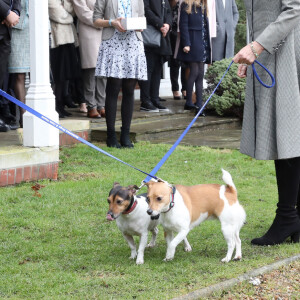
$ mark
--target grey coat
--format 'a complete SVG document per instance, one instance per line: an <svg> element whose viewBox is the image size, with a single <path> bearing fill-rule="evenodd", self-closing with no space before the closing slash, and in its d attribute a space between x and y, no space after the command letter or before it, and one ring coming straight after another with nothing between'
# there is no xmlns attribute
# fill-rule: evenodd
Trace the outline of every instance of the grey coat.
<svg viewBox="0 0 300 300"><path fill-rule="evenodd" d="M270 160L300 157L300 93L299 89L300 83L300 0L294 0L255 0L251 1L245 0L249 29L250 39L259 42L265 49L258 59L264 65L274 74L277 83L272 89L264 88L253 76L252 68L248 66L246 97L245 101L243 125L240 151L257 159ZM270 83L269 76L258 67L256 68L263 81Z"/></svg>
<svg viewBox="0 0 300 300"><path fill-rule="evenodd" d="M225 10L222 0L215 0L216 10L216 18L217 28L216 37L212 39L212 61L218 61L224 58L230 58L234 56L234 40L236 27L239 19L239 13L236 5L235 0L226 0Z"/></svg>
<svg viewBox="0 0 300 300"><path fill-rule="evenodd" d="M101 19L107 20L112 19L116 19L118 16L118 0L96 0L93 17L93 21L100 18ZM144 4L143 0L131 0L132 13L132 17L144 17ZM104 27L103 30L102 36L102 40L106 40L110 39L113 35L115 30L115 28L111 27ZM142 37L141 32L136 31L136 34L139 40L143 41Z"/></svg>

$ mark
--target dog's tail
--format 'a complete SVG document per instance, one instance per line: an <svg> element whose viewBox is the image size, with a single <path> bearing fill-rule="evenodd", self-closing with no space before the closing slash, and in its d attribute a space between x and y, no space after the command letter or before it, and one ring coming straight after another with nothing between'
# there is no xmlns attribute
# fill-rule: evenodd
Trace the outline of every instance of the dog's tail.
<svg viewBox="0 0 300 300"><path fill-rule="evenodd" d="M237 192L237 191L231 176L229 172L223 169L222 170L223 175L222 178L224 182L225 182L229 189L231 189L235 192Z"/></svg>

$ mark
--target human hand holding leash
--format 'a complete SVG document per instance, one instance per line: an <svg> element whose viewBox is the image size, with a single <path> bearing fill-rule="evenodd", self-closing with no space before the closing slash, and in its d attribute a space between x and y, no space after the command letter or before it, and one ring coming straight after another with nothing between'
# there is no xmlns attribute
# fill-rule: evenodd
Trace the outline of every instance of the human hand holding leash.
<svg viewBox="0 0 300 300"><path fill-rule="evenodd" d="M252 65L257 57L261 54L264 49L263 46L258 43L258 42L255 41L251 43L242 48L234 57L233 60L235 63L239 63L241 65L239 65L237 74L240 78L244 78L246 77L247 69L247 65Z"/></svg>

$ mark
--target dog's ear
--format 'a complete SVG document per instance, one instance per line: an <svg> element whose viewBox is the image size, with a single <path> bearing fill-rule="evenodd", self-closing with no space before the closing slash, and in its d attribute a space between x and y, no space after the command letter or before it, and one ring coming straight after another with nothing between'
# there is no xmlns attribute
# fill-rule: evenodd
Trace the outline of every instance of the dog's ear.
<svg viewBox="0 0 300 300"><path fill-rule="evenodd" d="M121 185L117 182L114 182L113 187L114 188L118 186L119 186Z"/></svg>
<svg viewBox="0 0 300 300"><path fill-rule="evenodd" d="M130 185L127 187L128 189L132 194L133 195L135 195L137 191L139 188L137 185Z"/></svg>

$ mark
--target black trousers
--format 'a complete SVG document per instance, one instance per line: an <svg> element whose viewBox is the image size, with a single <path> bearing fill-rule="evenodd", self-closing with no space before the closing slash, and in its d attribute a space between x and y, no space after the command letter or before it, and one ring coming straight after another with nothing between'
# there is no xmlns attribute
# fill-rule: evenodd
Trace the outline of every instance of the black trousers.
<svg viewBox="0 0 300 300"><path fill-rule="evenodd" d="M160 54L154 53L150 51L145 51L146 58L147 62L147 70L148 80L146 81L139 81L140 89L140 94L141 102L146 102L150 101L155 103L160 101L159 100L159 91L161 78L162 68L163 63L162 62L162 58Z"/></svg>
<svg viewBox="0 0 300 300"><path fill-rule="evenodd" d="M0 36L0 88L4 90L4 84L6 77L7 79L8 71L8 63L9 57L11 50L11 43L8 33L7 36ZM9 101L5 98L0 96L0 115L1 113L1 107L8 105Z"/></svg>

